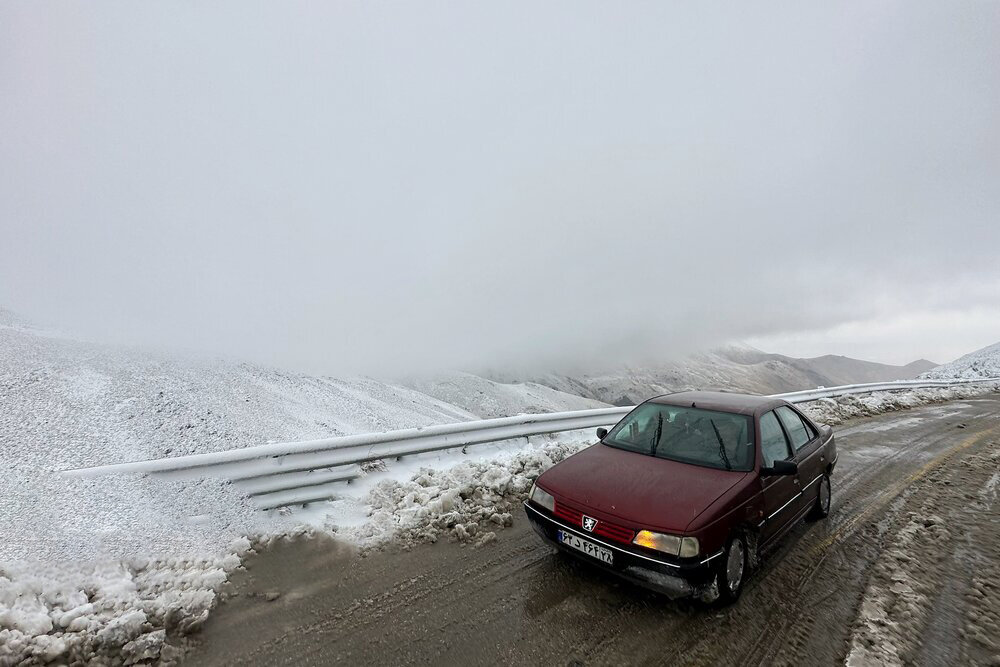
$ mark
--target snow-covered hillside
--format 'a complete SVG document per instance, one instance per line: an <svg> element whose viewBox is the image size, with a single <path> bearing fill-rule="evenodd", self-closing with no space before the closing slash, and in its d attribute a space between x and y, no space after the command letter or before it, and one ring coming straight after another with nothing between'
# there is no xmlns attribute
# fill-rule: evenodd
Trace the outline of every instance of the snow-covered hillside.
<svg viewBox="0 0 1000 667"><path fill-rule="evenodd" d="M955 361L939 366L921 375L921 378L938 379L963 378L967 379L982 378L1000 378L1000 343L996 343L963 356Z"/></svg>
<svg viewBox="0 0 1000 667"><path fill-rule="evenodd" d="M485 411L476 412L397 384L363 378L345 379L319 378L246 364L94 344L29 326L5 310L0 315L0 447L4 458L0 479L0 665L15 664L29 655L37 662L103 659L112 665L160 651L168 631L175 636L198 625L214 602L216 589L250 546L244 536L278 534L292 530L297 518L258 512L233 488L216 480L165 482L133 475L82 480L64 478L57 471L76 467L244 447L275 441L299 440L468 420L500 414L581 409L601 404L546 388L506 385L458 375L448 381L454 396L477 396Z"/></svg>
<svg viewBox="0 0 1000 667"><path fill-rule="evenodd" d="M544 413L564 411L568 409L586 409L606 407L608 403L576 396L571 392L560 391L544 385L530 382L508 384L466 373L453 372L431 376L412 378L405 381L405 385L422 393L485 418L501 417L521 413ZM571 402L575 407L566 408Z"/></svg>

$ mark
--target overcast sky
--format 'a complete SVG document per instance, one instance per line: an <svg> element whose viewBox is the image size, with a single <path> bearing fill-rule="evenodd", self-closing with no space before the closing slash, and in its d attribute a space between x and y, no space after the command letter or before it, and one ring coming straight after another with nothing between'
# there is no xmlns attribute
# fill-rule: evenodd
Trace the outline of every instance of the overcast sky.
<svg viewBox="0 0 1000 667"><path fill-rule="evenodd" d="M432 368L589 365L667 357L735 339L795 355L836 353L901 364L922 356L941 362L1000 339L1000 2L731 3L449 2L0 2L0 303L25 317L101 339L203 349L321 373L390 373Z"/></svg>

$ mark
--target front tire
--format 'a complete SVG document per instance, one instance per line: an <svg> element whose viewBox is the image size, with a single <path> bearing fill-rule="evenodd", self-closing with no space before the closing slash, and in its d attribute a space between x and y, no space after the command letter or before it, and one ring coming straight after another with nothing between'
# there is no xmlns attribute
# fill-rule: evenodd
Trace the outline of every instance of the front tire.
<svg viewBox="0 0 1000 667"><path fill-rule="evenodd" d="M732 535L716 567L716 584L719 594L718 602L723 605L730 604L736 601L741 594L748 570L748 557L746 540L740 535Z"/></svg>
<svg viewBox="0 0 1000 667"><path fill-rule="evenodd" d="M830 512L832 498L830 478L829 474L825 473L820 480L815 504L811 513L812 518L817 519L821 519L827 517Z"/></svg>

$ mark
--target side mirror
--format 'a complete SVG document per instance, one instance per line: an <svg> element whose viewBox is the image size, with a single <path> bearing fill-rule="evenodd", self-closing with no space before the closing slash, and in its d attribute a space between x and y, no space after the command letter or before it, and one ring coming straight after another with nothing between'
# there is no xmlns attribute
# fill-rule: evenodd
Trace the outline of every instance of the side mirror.
<svg viewBox="0 0 1000 667"><path fill-rule="evenodd" d="M793 475L798 473L798 464L792 461L782 460L780 461L775 461L771 468L764 468L761 470L762 474L769 476L784 475Z"/></svg>
<svg viewBox="0 0 1000 667"><path fill-rule="evenodd" d="M596 433L597 437L601 440L603 440L606 435L607 437L608 431L609 430L603 427L599 427L598 429L597 427Z"/></svg>

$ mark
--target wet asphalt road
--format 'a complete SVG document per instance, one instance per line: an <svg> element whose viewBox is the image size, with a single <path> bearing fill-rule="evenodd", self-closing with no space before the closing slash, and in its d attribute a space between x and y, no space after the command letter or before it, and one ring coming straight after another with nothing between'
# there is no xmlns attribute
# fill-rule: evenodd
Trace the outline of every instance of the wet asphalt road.
<svg viewBox="0 0 1000 667"><path fill-rule="evenodd" d="M836 429L840 458L833 482L833 511L826 521L799 524L751 577L738 604L725 608L709 608L693 602L673 602L603 575L599 570L554 553L535 536L521 513L497 541L477 549L451 544L424 545L405 552L373 554L363 558L329 539L281 544L247 561L247 572L236 574L225 599L195 640L186 662L193 665L454 664L843 664L870 570L892 535L892 525L924 478L968 453L995 446L1000 440L1000 396L929 406L853 422ZM941 642L958 641L957 628L942 630Z"/></svg>

